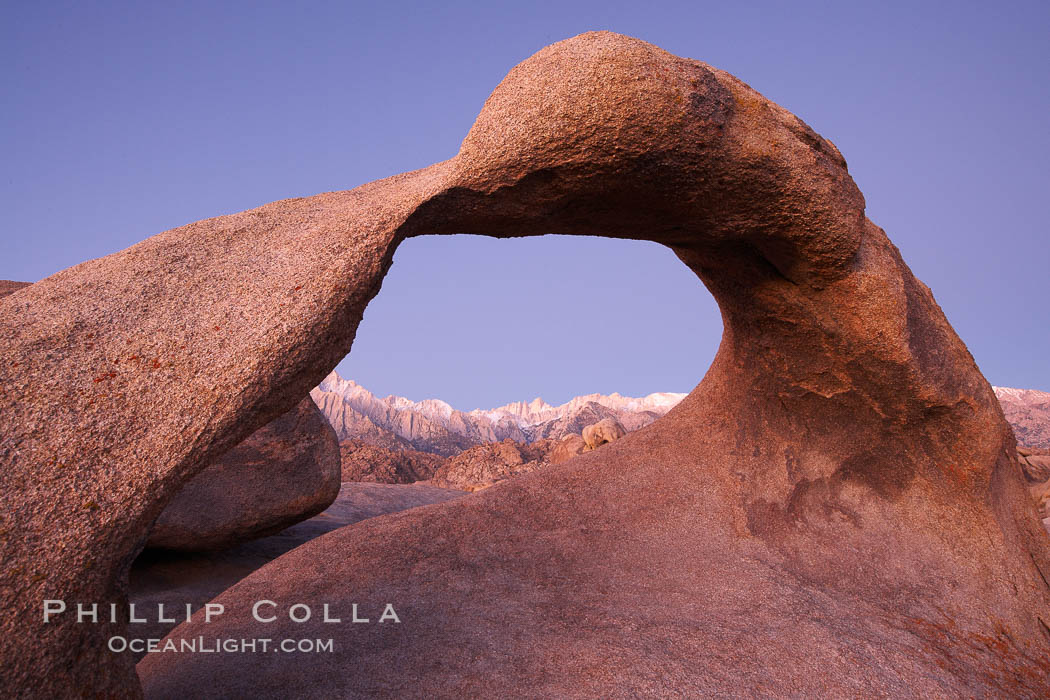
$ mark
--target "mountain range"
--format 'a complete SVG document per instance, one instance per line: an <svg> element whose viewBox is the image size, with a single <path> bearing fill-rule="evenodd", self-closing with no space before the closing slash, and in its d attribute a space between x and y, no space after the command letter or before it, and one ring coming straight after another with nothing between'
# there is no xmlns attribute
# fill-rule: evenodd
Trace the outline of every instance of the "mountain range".
<svg viewBox="0 0 1050 700"><path fill-rule="evenodd" d="M510 439L518 443L528 444L546 438L559 439L570 433L579 434L584 427L606 418L615 418L628 431L637 430L664 415L684 397L685 393L654 393L642 398L624 397L617 393L609 395L591 394L576 397L560 405L551 405L539 398L511 403L491 409L458 410L438 398L416 401L398 396L378 397L357 383L333 371L310 394L334 428L340 440L354 439L391 450L413 450L445 456L456 455L474 446ZM993 387L1021 445L1050 449L1050 393L1035 390Z"/></svg>
<svg viewBox="0 0 1050 700"><path fill-rule="evenodd" d="M360 439L371 444L392 449L411 449L446 456L455 455L473 446L501 441L508 438L516 442L528 444L546 438L558 439L570 433L580 433L584 427L606 418L615 418L628 432L644 427L665 414L686 395L681 393L654 393L642 398L624 397L617 393L609 395L591 394L576 397L561 405L553 406L538 398L528 402L521 401L490 409L477 409L467 412L457 410L438 398L416 401L393 395L381 399L355 382L341 377L334 370L310 395L328 418L340 439Z"/></svg>

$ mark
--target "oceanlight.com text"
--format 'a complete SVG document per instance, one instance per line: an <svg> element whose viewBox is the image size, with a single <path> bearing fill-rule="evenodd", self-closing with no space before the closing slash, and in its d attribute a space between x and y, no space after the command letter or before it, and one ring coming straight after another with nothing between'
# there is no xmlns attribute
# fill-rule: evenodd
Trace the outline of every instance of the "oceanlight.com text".
<svg viewBox="0 0 1050 700"><path fill-rule="evenodd" d="M111 652L120 653L127 651L135 653L154 653L165 652L190 653L332 653L334 649L334 639L283 639L277 640L266 638L239 639L235 638L206 638L202 636L186 639L148 639L113 636L108 640L108 647Z"/></svg>

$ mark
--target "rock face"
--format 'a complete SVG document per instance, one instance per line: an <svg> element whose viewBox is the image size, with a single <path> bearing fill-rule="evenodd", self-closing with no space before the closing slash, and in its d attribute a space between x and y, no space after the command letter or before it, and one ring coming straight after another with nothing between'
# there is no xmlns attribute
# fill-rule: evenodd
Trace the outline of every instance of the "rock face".
<svg viewBox="0 0 1050 700"><path fill-rule="evenodd" d="M1044 449L1025 447L1018 447L1017 451L1024 475L1029 482L1041 482L1050 480L1050 450Z"/></svg>
<svg viewBox="0 0 1050 700"><path fill-rule="evenodd" d="M465 494L424 484L399 485L356 483L342 483L336 499L323 513L271 535L215 552L179 552L167 550L147 550L135 560L130 573L129 598L139 611L156 610L159 603L168 611L184 610L187 603L198 609L236 582L279 556L308 541L328 532L369 518L453 499ZM148 616L146 622L135 628L136 634L144 638L160 639L175 627L175 623L158 620L156 616Z"/></svg>
<svg viewBox="0 0 1050 700"><path fill-rule="evenodd" d="M582 453L586 449L586 444L581 436L575 433L571 433L566 435L557 442L548 455L548 459L551 464L558 464L567 461L573 457Z"/></svg>
<svg viewBox="0 0 1050 700"><path fill-rule="evenodd" d="M442 488L470 491L478 491L505 479L521 475L549 465L548 452L557 445L557 441L546 439L529 444L515 442L508 438L500 442L476 446L446 460L433 476L430 483Z"/></svg>
<svg viewBox="0 0 1050 700"><path fill-rule="evenodd" d="M582 437L587 450L592 450L603 445L617 440L626 435L626 431L622 425L614 419L606 418L592 425L586 426L582 432Z"/></svg>
<svg viewBox="0 0 1050 700"><path fill-rule="evenodd" d="M345 440L340 443L340 449L342 460L342 480L346 481L394 484L407 484L431 478L445 461L442 457L429 453L420 452L408 449L390 449L376 446L362 440Z"/></svg>
<svg viewBox="0 0 1050 700"><path fill-rule="evenodd" d="M1025 446L1050 449L1050 393L1032 390L995 387L994 391L1001 404L1005 417L1012 427L1019 443Z"/></svg>
<svg viewBox="0 0 1050 700"><path fill-rule="evenodd" d="M417 402L393 395L380 399L363 387L332 372L311 394L342 439L361 439L368 443L393 449L413 449L451 457L473 446L510 439L516 442L531 442L546 438L558 439L571 432L579 433L584 426L608 418L616 420L632 431L651 423L668 411L683 398L685 394L655 393L643 398L623 397L616 393L611 395L591 394L577 397L562 405L552 406L538 398L530 402L518 402L491 409L476 409L469 412L458 411L443 401L434 399Z"/></svg>
<svg viewBox="0 0 1050 700"><path fill-rule="evenodd" d="M207 626L199 615L168 638L333 638L335 654L150 654L137 667L150 697L313 695L525 696L814 695L1047 696L1050 658L1050 539L1038 522L1015 451L1015 441L994 394L925 286L916 280L882 230L864 217L864 201L837 149L794 116L724 72L620 35L592 32L548 47L513 69L489 98L455 158L346 192L280 202L168 231L117 254L73 267L0 300L0 355L18 360L0 364L0 518L3 571L0 680L8 694L138 696L132 660L105 648L122 624L78 625L69 613L42 623L41 600L124 602L123 580L148 528L180 486L218 456L290 408L344 356L401 239L413 235L465 233L512 236L552 233L643 238L671 247L707 286L721 307L725 330L718 354L700 385L662 419L603 448L461 499L365 521L308 542L253 573L215 599L228 611ZM249 613L258 599L350 612L351 601L375 615L391 602L404 624L296 624L283 617L262 629Z"/></svg>
<svg viewBox="0 0 1050 700"><path fill-rule="evenodd" d="M1017 451L1023 472L1040 517L1049 534L1050 532L1050 450L1046 449L1019 447Z"/></svg>
<svg viewBox="0 0 1050 700"><path fill-rule="evenodd" d="M311 390L311 396L334 428L340 441L351 439L361 440L369 444L392 450L412 449L412 443L389 430L376 425L369 417L354 410L337 395L316 390Z"/></svg>
<svg viewBox="0 0 1050 700"><path fill-rule="evenodd" d="M261 428L191 479L165 508L150 533L146 546L183 551L213 551L275 533L297 522L310 518L326 509L338 495L340 486L340 453L334 432L312 400L306 397L291 411Z"/></svg>
<svg viewBox="0 0 1050 700"><path fill-rule="evenodd" d="M350 380L343 380L334 371L310 393L335 429L340 439L361 439L368 443L391 449L407 449L429 452L444 456L453 455L475 444L475 438L454 432L447 427L432 419L433 411L423 410L439 404L448 405L438 401L420 402L423 406L399 397L380 399Z"/></svg>
<svg viewBox="0 0 1050 700"><path fill-rule="evenodd" d="M29 286L30 283L6 280L0 280L0 298L5 297L24 287Z"/></svg>

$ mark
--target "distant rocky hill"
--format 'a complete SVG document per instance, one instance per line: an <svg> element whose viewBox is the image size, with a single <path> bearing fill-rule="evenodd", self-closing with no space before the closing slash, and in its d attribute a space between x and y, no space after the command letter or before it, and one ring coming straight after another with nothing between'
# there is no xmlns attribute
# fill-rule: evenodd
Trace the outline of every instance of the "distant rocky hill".
<svg viewBox="0 0 1050 700"><path fill-rule="evenodd" d="M507 478L511 478L549 465L548 454L558 441L547 439L542 439L530 444L516 443L508 439L500 442L476 446L446 460L431 478L430 483L441 488L475 491Z"/></svg>
<svg viewBox="0 0 1050 700"><path fill-rule="evenodd" d="M0 280L0 297L3 297L13 293L18 290L31 284L32 283L7 280Z"/></svg>
<svg viewBox="0 0 1050 700"><path fill-rule="evenodd" d="M1007 420L1013 428L1019 445L1032 447L1050 449L1050 393L1035 390L993 387Z"/></svg>
<svg viewBox="0 0 1050 700"><path fill-rule="evenodd" d="M360 439L345 439L340 444L343 481L366 482L394 484L406 484L431 479L439 468L445 464L446 459L435 454L407 449L394 448L372 444Z"/></svg>
<svg viewBox="0 0 1050 700"><path fill-rule="evenodd" d="M661 417L686 395L677 393L657 393L641 398L594 394L577 397L562 405L551 406L538 397L530 402L517 402L491 409L477 409L467 412L456 410L442 400L432 399L417 402L398 396L379 398L360 385L333 372L310 394L334 427L340 440L355 439L392 450L409 449L446 456L456 455L472 447L509 439L526 445L547 438L558 440L570 433L579 434L584 427L606 418L614 418L629 431L637 430Z"/></svg>

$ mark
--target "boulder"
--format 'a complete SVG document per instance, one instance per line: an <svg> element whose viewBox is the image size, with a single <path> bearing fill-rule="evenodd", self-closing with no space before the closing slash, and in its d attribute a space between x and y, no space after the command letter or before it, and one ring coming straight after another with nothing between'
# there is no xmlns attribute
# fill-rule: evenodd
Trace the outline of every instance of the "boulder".
<svg viewBox="0 0 1050 700"><path fill-rule="evenodd" d="M1031 486L1030 490L1034 499L1039 513L1039 517L1044 519L1050 516L1050 482L1042 482Z"/></svg>
<svg viewBox="0 0 1050 700"><path fill-rule="evenodd" d="M1022 447L1018 446L1017 452L1025 477L1029 482L1038 483L1050 480L1050 450L1045 449Z"/></svg>
<svg viewBox="0 0 1050 700"><path fill-rule="evenodd" d="M582 438L586 446L586 450L592 450L602 445L612 442L621 438L626 435L626 431L621 424L614 419L610 418L606 418L595 424L589 425L584 428L582 432Z"/></svg>
<svg viewBox="0 0 1050 700"><path fill-rule="evenodd" d="M548 455L548 459L551 464L559 464L568 460L577 455L581 454L586 449L586 443L582 437L578 434L570 433L557 442Z"/></svg>
<svg viewBox="0 0 1050 700"><path fill-rule="evenodd" d="M4 584L0 589L0 681L9 695L139 697L141 684L150 697L414 696L617 697L630 695L997 696L1046 697L1050 692L1050 542L1029 497L1011 433L989 385L925 285L916 279L884 232L865 217L865 203L835 145L733 76L629 37L599 31L554 44L515 67L487 101L456 156L441 163L346 191L288 200L167 231L118 253L72 267L0 300L0 523ZM331 638L332 654L153 653L138 664L106 647L125 623L78 624L69 612L42 622L42 600L124 602L126 571L164 505L198 471L299 401L349 350L362 315L405 237L461 233L507 237L553 233L647 239L669 247L709 289L721 308L725 335L703 381L664 418L599 450L452 501L367 520L298 546L217 596L226 613L207 624L199 613L167 639ZM250 614L259 599L310 606L315 616L302 625L283 617L263 628ZM394 605L401 623L377 621L386 604ZM347 624L355 602L373 622ZM345 623L324 624L323 603Z"/></svg>
<svg viewBox="0 0 1050 700"><path fill-rule="evenodd" d="M1021 446L1017 446L1017 452L1023 474L1028 484L1029 490L1044 525L1048 522L1045 518L1050 518L1050 449Z"/></svg>
<svg viewBox="0 0 1050 700"><path fill-rule="evenodd" d="M150 532L146 547L188 551L213 551L272 534L324 511L335 499L340 489L340 454L334 431L308 396L290 411L261 428L198 474L185 485L163 511Z"/></svg>

